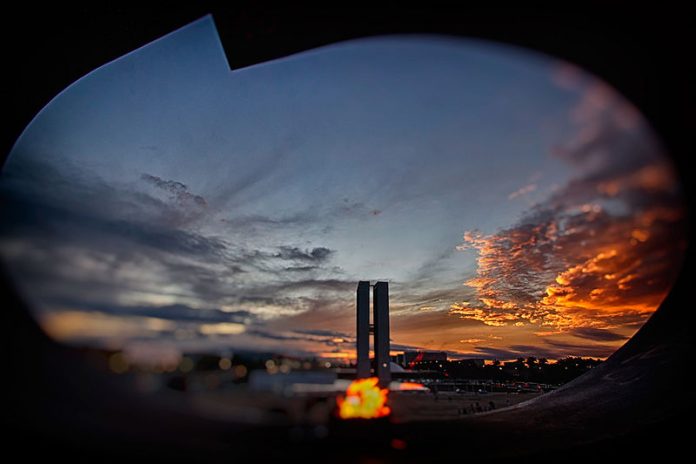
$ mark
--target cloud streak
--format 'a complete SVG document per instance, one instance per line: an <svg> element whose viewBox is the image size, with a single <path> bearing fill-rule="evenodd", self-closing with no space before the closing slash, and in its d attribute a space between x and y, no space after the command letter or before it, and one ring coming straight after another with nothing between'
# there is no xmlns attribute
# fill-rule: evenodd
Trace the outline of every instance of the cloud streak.
<svg viewBox="0 0 696 464"><path fill-rule="evenodd" d="M508 199L512 200L518 197L526 195L533 192L537 190L538 186L537 184L533 183L524 186L513 192L508 195Z"/></svg>
<svg viewBox="0 0 696 464"><path fill-rule="evenodd" d="M328 265L335 255L334 250L322 246L302 247L281 244L259 248L202 230L180 215L180 211L205 205L183 184L149 175L141 179L172 196L174 204L126 185L107 185L97 176L68 164L56 165L27 157L4 174L1 194L5 205L0 214L3 257L19 278L20 285L30 285L33 302L38 306L50 309L66 305L77 310L101 311L113 315L165 318L167 314L178 314L186 320L213 313L190 309L215 305L226 309L219 315L228 323L230 312L247 311L277 317L305 310L305 297L321 293L329 298L352 287L352 281L343 281L339 271ZM150 308L168 303L169 312L154 314ZM179 304L189 308L189 315L184 317Z"/></svg>
<svg viewBox="0 0 696 464"><path fill-rule="evenodd" d="M150 184L168 193L169 193L171 199L182 205L194 204L201 207L207 206L207 202L204 197L197 195L191 193L186 185L180 182L171 180L165 180L157 176L145 173L142 173L141 179Z"/></svg>
<svg viewBox="0 0 696 464"><path fill-rule="evenodd" d="M316 247L312 249L303 250L297 247L281 246L278 253L277 252L274 256L281 259L299 261L312 263L317 262L325 262L334 253L333 250L323 247Z"/></svg>

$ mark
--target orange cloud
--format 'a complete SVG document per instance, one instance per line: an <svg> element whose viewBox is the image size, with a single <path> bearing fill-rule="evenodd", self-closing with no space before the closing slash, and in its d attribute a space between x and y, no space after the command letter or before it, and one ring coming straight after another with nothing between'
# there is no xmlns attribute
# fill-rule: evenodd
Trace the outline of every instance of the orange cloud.
<svg viewBox="0 0 696 464"><path fill-rule="evenodd" d="M634 326L645 321L666 295L677 274L686 244L683 209L673 169L639 115L608 86L588 79L580 80L572 68L562 68L554 77L562 87L582 91L579 100L568 116L578 126L575 135L554 150L555 155L573 165L579 174L527 212L517 224L491 235L468 230L458 250L473 249L478 252L477 275L464 283L476 291L476 299L451 305L450 312L462 318L479 321L490 326L521 326L532 323L541 328L535 334L546 337L579 329L595 330Z"/></svg>
<svg viewBox="0 0 696 464"><path fill-rule="evenodd" d="M591 210L567 217L561 214L554 220L564 224L551 238L547 232L549 225L520 226L486 237L478 235L459 248L471 246L479 251L478 277L465 283L477 291L477 300L451 305L451 312L464 318L478 320L488 325L497 326L526 322L558 328L597 327L609 328L619 324L644 320L662 301L678 271L680 257L685 242L678 221L656 220L648 224L643 221L644 216L658 217L648 211L624 217L616 217L604 212L597 215Z"/></svg>

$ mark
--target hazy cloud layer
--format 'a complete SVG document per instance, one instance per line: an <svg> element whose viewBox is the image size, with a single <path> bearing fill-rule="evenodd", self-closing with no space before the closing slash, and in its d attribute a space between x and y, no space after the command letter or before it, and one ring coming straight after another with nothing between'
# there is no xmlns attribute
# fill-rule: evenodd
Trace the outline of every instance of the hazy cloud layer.
<svg viewBox="0 0 696 464"><path fill-rule="evenodd" d="M187 304L199 307L214 304L239 309L236 305L245 305L252 313L256 308L266 313L280 307L279 313L303 310L298 293L346 291L354 283L337 279L336 269L327 266L335 252L325 247L302 248L291 244L252 249L219 236L203 233L195 227L173 227L169 218L177 215L176 208L189 208L187 202L202 203L189 194L185 185L150 176L158 186L176 194L178 205L171 205L144 192L117 185L106 185L95 175L82 175L69 164L59 166L27 157L16 169L6 171L2 191L5 206L2 210L2 248L5 259L25 283L31 283L35 299L50 307L69 298L78 307L106 308L111 301ZM117 306L127 315L134 313L124 305ZM50 195L44 188L51 185Z"/></svg>

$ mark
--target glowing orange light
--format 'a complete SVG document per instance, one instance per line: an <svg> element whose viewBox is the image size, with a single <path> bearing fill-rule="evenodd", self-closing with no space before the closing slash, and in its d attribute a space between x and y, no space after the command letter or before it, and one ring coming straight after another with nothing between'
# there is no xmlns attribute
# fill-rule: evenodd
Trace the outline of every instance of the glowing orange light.
<svg viewBox="0 0 696 464"><path fill-rule="evenodd" d="M403 391L420 391L429 390L423 384L414 382L402 382L398 384L398 390Z"/></svg>
<svg viewBox="0 0 696 464"><path fill-rule="evenodd" d="M375 377L370 378L354 380L347 389L345 397L341 396L337 397L337 403L339 410L339 416L343 419L350 419L359 418L368 419L384 417L389 415L391 410L386 404L388 393L388 389L382 389L377 384L379 380Z"/></svg>

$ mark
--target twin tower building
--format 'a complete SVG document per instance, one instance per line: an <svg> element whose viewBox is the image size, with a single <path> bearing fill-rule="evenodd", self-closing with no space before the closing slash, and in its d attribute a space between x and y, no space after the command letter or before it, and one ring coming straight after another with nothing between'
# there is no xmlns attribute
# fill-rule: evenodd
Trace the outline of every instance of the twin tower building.
<svg viewBox="0 0 696 464"><path fill-rule="evenodd" d="M370 281L359 281L357 289L357 335L356 339L357 351L357 379L371 377L370 348L370 342L369 337L372 332L374 336L374 374L379 380L380 387L387 388L391 380L390 359L389 299L387 282L376 282L372 287L373 324L370 324Z"/></svg>

